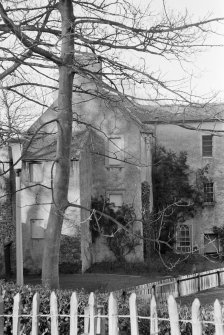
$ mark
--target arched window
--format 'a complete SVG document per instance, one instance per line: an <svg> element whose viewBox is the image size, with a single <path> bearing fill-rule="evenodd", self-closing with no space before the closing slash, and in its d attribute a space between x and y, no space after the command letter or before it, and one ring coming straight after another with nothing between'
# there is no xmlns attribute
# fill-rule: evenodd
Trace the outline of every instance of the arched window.
<svg viewBox="0 0 224 335"><path fill-rule="evenodd" d="M176 247L177 251L184 253L186 252L190 252L191 250L191 243L190 234L190 230L189 226L185 225L179 225L178 229L177 227L177 232Z"/></svg>

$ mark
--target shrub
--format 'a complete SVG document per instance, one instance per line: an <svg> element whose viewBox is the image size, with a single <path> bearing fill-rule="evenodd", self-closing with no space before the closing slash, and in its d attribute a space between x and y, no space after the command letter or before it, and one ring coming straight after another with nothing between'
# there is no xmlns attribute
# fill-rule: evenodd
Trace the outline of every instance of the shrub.
<svg viewBox="0 0 224 335"><path fill-rule="evenodd" d="M22 309L21 313L24 315L30 315L33 295L38 291L40 295L40 314L50 314L50 309L49 300L51 291L40 286L31 287L27 285L20 287L12 283L7 283L0 281L2 289L4 302L4 314L12 315L13 305L13 297L19 292L21 295ZM56 293L58 300L58 304L59 314L69 315L70 309L70 298L73 291L67 290L57 290ZM128 294L121 294L118 300L118 315L129 315ZM44 335L51 335L50 328L50 318L41 316L39 320L39 334ZM69 334L70 318L65 316L59 318L59 330L61 335L65 335ZM78 292L79 307L78 305L78 313L83 314L85 305L87 307L88 299L88 295L82 290ZM138 306L138 316L150 316L150 304L139 300L137 304ZM119 320L119 327L121 332L125 332L126 335L131 334L130 329L130 319L122 316ZM24 318L24 316L21 321L21 335L31 334L31 317ZM106 315L108 312L108 305L107 305L109 293L104 293L96 292L97 302L98 305L104 305ZM205 321L209 321L213 320L213 306L206 306L201 309L202 319ZM150 320L139 319L139 333L145 335L150 333ZM191 308L188 306L181 306L179 309L179 316L181 320L187 320L191 319ZM160 335L170 334L170 323L164 320L159 322ZM191 323L180 322L181 334L187 335L191 334ZM158 308L158 318L168 318L167 306L165 304L161 304ZM5 318L5 325L4 334L11 335L12 325L12 318ZM214 334L214 325L204 323L203 334ZM79 318L79 334L84 333L84 318Z"/></svg>

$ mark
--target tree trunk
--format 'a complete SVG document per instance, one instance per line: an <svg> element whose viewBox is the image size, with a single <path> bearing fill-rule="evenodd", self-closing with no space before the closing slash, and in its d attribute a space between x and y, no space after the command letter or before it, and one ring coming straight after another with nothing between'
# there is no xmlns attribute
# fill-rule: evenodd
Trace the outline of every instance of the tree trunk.
<svg viewBox="0 0 224 335"><path fill-rule="evenodd" d="M59 81L58 104L58 117L57 150L55 168L55 175L53 183L52 200L53 203L50 212L45 237L45 242L42 267L42 284L48 286L53 289L59 287L59 260L60 238L64 215L68 203L67 199L69 182L70 166L70 154L72 134L72 90L74 73L73 73L72 69L74 53L74 39L72 25L73 19L73 11L72 0L60 0L59 7L62 19L61 59L63 64L59 69Z"/></svg>

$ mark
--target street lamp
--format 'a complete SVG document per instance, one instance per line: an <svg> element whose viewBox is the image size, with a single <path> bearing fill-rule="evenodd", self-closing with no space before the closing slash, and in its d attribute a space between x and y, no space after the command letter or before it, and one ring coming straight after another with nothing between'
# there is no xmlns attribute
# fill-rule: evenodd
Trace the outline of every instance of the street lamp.
<svg viewBox="0 0 224 335"><path fill-rule="evenodd" d="M18 285L23 285L24 282L23 277L23 244L22 233L21 210L21 191L20 193L21 186L21 182L20 178L21 176L22 160L21 162L22 147L21 143L16 140L11 140L12 157L14 170L16 175L16 184L15 182L16 190L16 206L15 210L16 232L16 281Z"/></svg>

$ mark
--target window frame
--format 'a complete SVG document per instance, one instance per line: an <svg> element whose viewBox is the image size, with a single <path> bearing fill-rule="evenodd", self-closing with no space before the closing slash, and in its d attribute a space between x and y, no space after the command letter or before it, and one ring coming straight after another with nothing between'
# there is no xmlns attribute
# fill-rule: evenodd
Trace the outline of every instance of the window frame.
<svg viewBox="0 0 224 335"><path fill-rule="evenodd" d="M124 166L124 161L125 157L124 150L124 137L121 135L114 135L109 137L108 136L107 147L107 156L109 157L106 157L106 166L110 168L116 167L120 167L119 168ZM119 139L121 143L120 148L118 145L117 147L118 151L117 152L118 158L117 160L115 156L113 159L113 153L110 147L111 143L112 145L112 146L116 147L116 144L113 143L113 140L116 140ZM113 163L114 161L114 165Z"/></svg>
<svg viewBox="0 0 224 335"><path fill-rule="evenodd" d="M204 199L204 203L207 204L214 204L214 182L210 181L203 184Z"/></svg>
<svg viewBox="0 0 224 335"><path fill-rule="evenodd" d="M29 182L32 183L39 183L43 181L43 162L41 161L31 161L29 162L28 163L28 168ZM33 176L34 178L33 169L34 165L39 165L41 170L41 174L40 179L36 180L34 180Z"/></svg>
<svg viewBox="0 0 224 335"><path fill-rule="evenodd" d="M213 156L214 146L213 139L213 135L202 135L202 157L205 158L212 158Z"/></svg>
<svg viewBox="0 0 224 335"><path fill-rule="evenodd" d="M41 236L37 234L34 234L34 228L33 228L35 223L38 221L44 223L44 219L36 219L32 218L31 220L30 218L30 225L31 239L36 240L43 240L45 237L45 228L41 225L36 226L39 228L40 228L41 233L42 232Z"/></svg>
<svg viewBox="0 0 224 335"><path fill-rule="evenodd" d="M191 227L185 224L181 224L177 227L176 236L176 251L179 253L188 253L192 251L192 244L191 231ZM183 232L186 234L181 234L181 232Z"/></svg>

